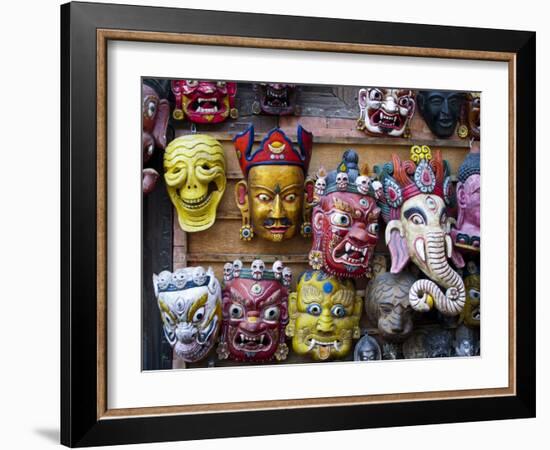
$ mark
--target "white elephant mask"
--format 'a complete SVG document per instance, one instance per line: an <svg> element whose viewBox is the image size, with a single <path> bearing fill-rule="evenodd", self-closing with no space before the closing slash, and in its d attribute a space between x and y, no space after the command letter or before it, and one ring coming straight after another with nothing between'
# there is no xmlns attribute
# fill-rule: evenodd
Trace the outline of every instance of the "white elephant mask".
<svg viewBox="0 0 550 450"><path fill-rule="evenodd" d="M451 257L456 267L464 267L464 262L458 252L454 251L450 230L453 219L447 217L446 204L449 200L449 190L450 182L447 163L442 160L440 152L436 151L433 160L430 148L426 146L412 146L411 151L411 160L402 162L396 155L392 155L392 163L388 163L381 167L377 166L375 170L382 185L384 194L379 201L383 216L387 222L386 233L386 242L390 250L392 261L391 273L400 273L411 259L430 279L422 279L415 282L409 292L409 300L412 307L419 311L427 311L434 307L444 314L451 316L458 315L464 306L465 298L465 291L462 279L450 266L447 259ZM445 287L446 293L442 292L438 285Z"/></svg>

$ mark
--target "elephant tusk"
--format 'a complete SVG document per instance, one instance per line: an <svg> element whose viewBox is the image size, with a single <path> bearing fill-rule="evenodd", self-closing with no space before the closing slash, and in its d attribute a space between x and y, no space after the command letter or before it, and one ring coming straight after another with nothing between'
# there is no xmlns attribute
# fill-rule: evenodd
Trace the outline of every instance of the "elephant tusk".
<svg viewBox="0 0 550 450"><path fill-rule="evenodd" d="M452 246L452 240L450 236L450 235L447 234L445 237L446 246L447 254L447 258L451 258L452 256L453 247Z"/></svg>
<svg viewBox="0 0 550 450"><path fill-rule="evenodd" d="M415 249L418 255L423 262L426 262L425 248L423 239L419 238L415 240Z"/></svg>

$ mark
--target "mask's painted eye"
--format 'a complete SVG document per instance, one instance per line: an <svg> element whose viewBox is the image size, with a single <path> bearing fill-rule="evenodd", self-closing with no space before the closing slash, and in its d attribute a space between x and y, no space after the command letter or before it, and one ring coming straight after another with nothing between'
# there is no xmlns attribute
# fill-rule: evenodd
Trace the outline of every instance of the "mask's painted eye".
<svg viewBox="0 0 550 450"><path fill-rule="evenodd" d="M264 319L268 321L275 321L279 319L280 313L279 307L275 306L271 307L270 307L265 310L264 309L263 315Z"/></svg>
<svg viewBox="0 0 550 450"><path fill-rule="evenodd" d="M205 313L205 308L203 307L201 307L194 313L192 321L195 323L202 321L204 317Z"/></svg>
<svg viewBox="0 0 550 450"><path fill-rule="evenodd" d="M368 226L368 232L371 234L377 234L379 230L379 226L378 223L373 223Z"/></svg>
<svg viewBox="0 0 550 450"><path fill-rule="evenodd" d="M217 87L220 88L224 88L226 86L226 82L224 81L218 81L217 83Z"/></svg>
<svg viewBox="0 0 550 450"><path fill-rule="evenodd" d="M233 319L237 319L242 318L244 314L243 307L240 305L236 304L232 304L229 309L230 317Z"/></svg>
<svg viewBox="0 0 550 450"><path fill-rule="evenodd" d="M204 163L201 165L202 169L207 170L211 169L210 168L210 165L208 163Z"/></svg>
<svg viewBox="0 0 550 450"><path fill-rule="evenodd" d="M334 213L330 215L330 220L333 225L341 227L347 227L350 225L351 221L350 217L348 215L340 213Z"/></svg>
<svg viewBox="0 0 550 450"><path fill-rule="evenodd" d="M469 295L472 299L477 300L481 299L480 298L480 294L479 290L475 289L470 289L469 291Z"/></svg>
<svg viewBox="0 0 550 450"><path fill-rule="evenodd" d="M423 217L419 214L414 214L410 216L409 219L413 224L418 225L424 225L425 223Z"/></svg>
<svg viewBox="0 0 550 450"><path fill-rule="evenodd" d="M359 201L360 205L365 206L363 207L368 207L369 203L367 199L365 198L361 198Z"/></svg>
<svg viewBox="0 0 550 450"><path fill-rule="evenodd" d="M186 80L188 86L190 87L194 87L198 86L198 81L196 80Z"/></svg>
<svg viewBox="0 0 550 450"><path fill-rule="evenodd" d="M480 106L480 100L479 98L475 98L472 102L473 107L479 108Z"/></svg>
<svg viewBox="0 0 550 450"><path fill-rule="evenodd" d="M336 304L338 305L334 305L331 310L331 314L335 317L340 318L345 316L346 312L344 306L340 304Z"/></svg>
<svg viewBox="0 0 550 450"><path fill-rule="evenodd" d="M388 304L380 304L379 307L381 311L385 314L388 314L392 312L393 308L393 306Z"/></svg>
<svg viewBox="0 0 550 450"><path fill-rule="evenodd" d="M270 196L264 193L262 193L257 196L257 197L260 201L265 202L271 201L273 199Z"/></svg>
<svg viewBox="0 0 550 450"><path fill-rule="evenodd" d="M409 107L410 103L410 101L408 97L401 97L398 101L399 106L406 108Z"/></svg>
<svg viewBox="0 0 550 450"><path fill-rule="evenodd" d="M156 112L156 106L157 108L156 102L152 101L149 101L147 105L147 115L149 118L153 118Z"/></svg>
<svg viewBox="0 0 550 450"><path fill-rule="evenodd" d="M382 99L382 93L378 89L374 89L369 92L369 99L373 101L381 101Z"/></svg>
<svg viewBox="0 0 550 450"><path fill-rule="evenodd" d="M292 194L294 193L286 195L284 199L285 199L285 201L289 202L293 202L296 198L296 194Z"/></svg>
<svg viewBox="0 0 550 450"><path fill-rule="evenodd" d="M322 310L322 308L320 304L316 303L312 303L307 306L306 311L307 313L315 316L319 316L321 314Z"/></svg>

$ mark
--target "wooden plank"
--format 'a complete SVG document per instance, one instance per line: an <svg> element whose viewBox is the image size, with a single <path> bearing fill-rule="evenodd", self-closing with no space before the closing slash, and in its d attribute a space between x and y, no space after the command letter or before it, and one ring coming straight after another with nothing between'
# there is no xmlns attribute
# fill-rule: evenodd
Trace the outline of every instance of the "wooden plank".
<svg viewBox="0 0 550 450"><path fill-rule="evenodd" d="M143 370L171 369L172 365L172 350L163 333L161 321L156 300L154 295L152 283L152 275L166 269L171 269L173 263L172 244L173 240L172 223L172 206L162 183L159 182L155 190L149 194L143 196L143 213L142 218L143 234L142 275L143 279L142 296L142 321L143 338L142 342ZM148 166L160 171L162 166L162 157L160 152L156 152Z"/></svg>

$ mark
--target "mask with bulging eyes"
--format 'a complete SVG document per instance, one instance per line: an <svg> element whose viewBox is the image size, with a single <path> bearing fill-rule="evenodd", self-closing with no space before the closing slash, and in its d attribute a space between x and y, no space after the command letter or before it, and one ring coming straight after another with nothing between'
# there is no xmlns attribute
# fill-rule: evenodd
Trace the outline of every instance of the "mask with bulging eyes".
<svg viewBox="0 0 550 450"><path fill-rule="evenodd" d="M359 321L362 309L362 300L356 293L353 281L348 279L342 279L332 276L320 271L307 271L300 277L297 287L297 291L290 294L289 299L289 306L290 320L286 330L287 336L291 337L293 350L300 355L307 355L314 360L320 361L345 358L351 352L353 339L360 338Z"/></svg>
<svg viewBox="0 0 550 450"><path fill-rule="evenodd" d="M206 271L202 268L187 267L173 272L165 271L153 276L153 286L163 324L165 337L173 348L176 356L183 361L193 363L205 358L216 341L221 323L221 287L211 268Z"/></svg>
<svg viewBox="0 0 550 450"><path fill-rule="evenodd" d="M368 87L360 90L358 94L358 99L360 110L360 116L358 120L358 129L363 130L368 134L374 136L406 137L410 134L409 125L411 119L415 111L415 97L413 91L404 89L392 89Z"/></svg>
<svg viewBox="0 0 550 450"><path fill-rule="evenodd" d="M233 278L226 281L223 291L223 322L222 333L217 351L219 358L240 361L266 362L274 359L279 360L285 360L289 351L285 341L284 329L288 321L288 289L282 282L281 277L271 270L267 270L262 260L255 260L249 268L242 268L237 272L233 272Z"/></svg>
<svg viewBox="0 0 550 450"><path fill-rule="evenodd" d="M237 90L237 83L221 81L189 80L172 80L171 86L175 101L175 106L172 115L175 120L181 120L188 119L190 122L211 124L218 123L225 121L229 116L234 119L238 117L238 111L235 107L235 98Z"/></svg>
<svg viewBox="0 0 550 450"><path fill-rule="evenodd" d="M370 275L372 258L378 238L378 220L380 213L371 187L364 189L362 181L366 178L366 174L361 174L358 164L358 154L350 148L344 154L341 162L336 170L330 172L326 177L326 187L321 195L317 194L318 203L314 206L312 216L313 244L309 256L309 262L312 268L316 270L321 269L335 276L350 278L357 278ZM366 168L362 167L361 171L366 172Z"/></svg>
<svg viewBox="0 0 550 450"><path fill-rule="evenodd" d="M164 176L169 196L177 212L179 225L185 232L193 232L205 230L214 223L216 216L216 210L225 190L226 184L225 168L226 166L223 148L219 142L207 135L199 134L192 134L179 137L170 142L166 149L164 156Z"/></svg>

